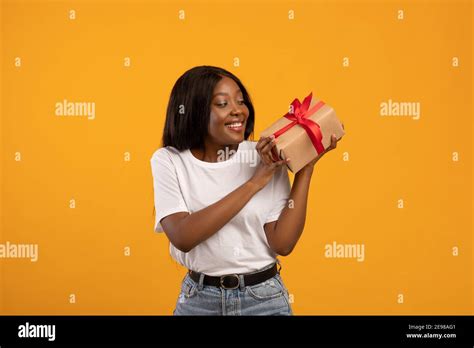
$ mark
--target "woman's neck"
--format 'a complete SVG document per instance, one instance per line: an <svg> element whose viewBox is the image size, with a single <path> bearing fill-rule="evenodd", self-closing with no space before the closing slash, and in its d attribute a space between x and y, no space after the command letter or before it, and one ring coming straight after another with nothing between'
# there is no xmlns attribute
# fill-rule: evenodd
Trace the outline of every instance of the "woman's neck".
<svg viewBox="0 0 474 348"><path fill-rule="evenodd" d="M197 158L202 161L209 162L216 162L221 161L224 159L221 157L225 156L224 160L229 159L237 150L240 144L219 145L221 144L205 144L205 149L194 148L196 149L190 149L191 153Z"/></svg>

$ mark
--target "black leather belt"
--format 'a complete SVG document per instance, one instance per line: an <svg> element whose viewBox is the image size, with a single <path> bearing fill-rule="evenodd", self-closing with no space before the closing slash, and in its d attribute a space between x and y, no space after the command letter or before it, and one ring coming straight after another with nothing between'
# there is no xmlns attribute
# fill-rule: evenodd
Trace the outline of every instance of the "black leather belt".
<svg viewBox="0 0 474 348"><path fill-rule="evenodd" d="M216 276L212 276L204 275L203 284L208 285L219 287L226 289L237 289L240 285L240 278L238 274L228 274L230 275ZM249 274L243 274L244 282L244 286L249 286L257 284L269 279L276 275L280 271L277 268L277 262L271 268L264 270L260 272ZM195 282L199 283L201 273L192 271L189 271L189 275Z"/></svg>

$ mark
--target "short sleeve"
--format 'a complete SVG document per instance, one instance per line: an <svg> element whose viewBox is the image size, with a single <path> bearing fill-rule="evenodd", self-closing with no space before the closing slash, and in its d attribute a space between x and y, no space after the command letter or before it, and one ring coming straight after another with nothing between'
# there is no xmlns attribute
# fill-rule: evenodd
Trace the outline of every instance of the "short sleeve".
<svg viewBox="0 0 474 348"><path fill-rule="evenodd" d="M188 212L188 209L186 205L181 191L175 167L171 159L170 155L165 148L161 148L154 153L150 159L153 179L155 214L155 219L154 232L164 232L160 223L162 218L177 212Z"/></svg>
<svg viewBox="0 0 474 348"><path fill-rule="evenodd" d="M266 218L265 223L271 222L277 220L283 210L287 204L290 194L291 190L291 186L288 174L287 166L280 166L275 174L274 172L273 181L272 206Z"/></svg>

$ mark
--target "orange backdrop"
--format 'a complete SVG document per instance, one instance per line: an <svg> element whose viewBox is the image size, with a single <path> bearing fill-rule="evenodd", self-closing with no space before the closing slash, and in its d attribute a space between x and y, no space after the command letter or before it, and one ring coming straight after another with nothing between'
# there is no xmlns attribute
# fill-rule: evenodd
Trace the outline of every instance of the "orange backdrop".
<svg viewBox="0 0 474 348"><path fill-rule="evenodd" d="M2 88L1 123L1 244L37 244L39 259L0 257L0 314L172 314L185 269L170 259L166 235L153 233L153 191L149 157L160 146L166 106L173 83L186 70L197 65L218 65L239 76L250 91L256 110L256 134L287 111L289 103L312 92L334 108L348 132L336 149L317 163L312 182L305 231L292 254L282 259L282 275L291 294L295 314L469 314L473 313L472 166L472 1L158 1L7 1L1 1ZM57 104L65 101L95 103L94 117L57 116ZM325 257L325 247L333 244L364 244L364 259ZM382 115L381 102L413 102L420 107L419 117Z"/></svg>

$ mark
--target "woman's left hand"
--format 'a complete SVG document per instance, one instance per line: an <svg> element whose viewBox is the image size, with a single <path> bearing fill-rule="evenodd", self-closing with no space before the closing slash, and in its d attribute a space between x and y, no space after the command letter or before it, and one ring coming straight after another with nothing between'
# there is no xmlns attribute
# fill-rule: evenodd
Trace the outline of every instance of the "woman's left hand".
<svg viewBox="0 0 474 348"><path fill-rule="evenodd" d="M304 167L301 169L313 169L314 165L320 160L323 155L337 147L337 143L342 137L339 140L334 133L331 137L331 144L326 150L319 155L313 160ZM342 127L344 130L344 126L342 123Z"/></svg>

